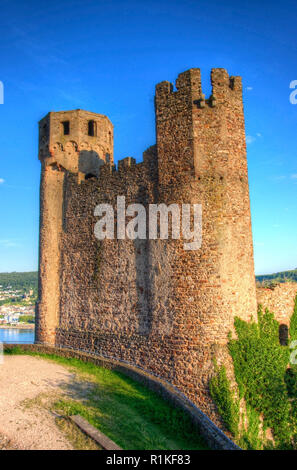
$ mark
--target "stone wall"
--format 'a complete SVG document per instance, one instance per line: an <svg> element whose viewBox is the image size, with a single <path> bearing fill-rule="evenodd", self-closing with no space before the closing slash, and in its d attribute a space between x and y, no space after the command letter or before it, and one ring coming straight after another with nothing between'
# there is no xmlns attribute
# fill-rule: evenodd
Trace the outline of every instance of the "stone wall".
<svg viewBox="0 0 297 470"><path fill-rule="evenodd" d="M212 73L213 94L207 101L202 94L199 69L192 69L178 76L175 92L168 81L157 85L155 99L157 144L146 151L141 164L128 157L118 163L118 169L106 159L93 179L85 179L86 173L70 162L63 147L46 156L40 154L44 174L57 175L58 189L51 189L51 179L43 178L41 186L40 287L37 321L37 342L86 351L127 362L164 379L174 385L213 419L217 420L216 409L209 396L208 383L213 370L213 357L228 364L226 347L228 331L232 330L235 314L246 320L256 316L256 299L243 111L240 78L230 77L224 69L215 69ZM115 239L98 241L94 235L95 218L94 209L98 203L109 203L116 207L117 196L126 196L126 204L141 203L147 208L149 203L201 204L203 212L202 247L196 251L184 251L184 240ZM70 119L85 120L72 126L74 131L84 128L88 113L80 112ZM56 134L60 117L51 115ZM72 161L77 162L80 149L79 144ZM49 141L59 139L57 134L54 138L49 128ZM80 130L77 137L83 143L85 139ZM104 132L102 146L109 146ZM109 130L109 121L104 121L104 125ZM47 225L50 229L46 239Z"/></svg>
<svg viewBox="0 0 297 470"><path fill-rule="evenodd" d="M293 311L294 307L294 303L297 293L297 283L285 282L287 283L281 283L269 288L261 287L257 287L257 298L258 304L260 304L265 308L274 313L275 317L280 323L285 324L289 326L290 321Z"/></svg>

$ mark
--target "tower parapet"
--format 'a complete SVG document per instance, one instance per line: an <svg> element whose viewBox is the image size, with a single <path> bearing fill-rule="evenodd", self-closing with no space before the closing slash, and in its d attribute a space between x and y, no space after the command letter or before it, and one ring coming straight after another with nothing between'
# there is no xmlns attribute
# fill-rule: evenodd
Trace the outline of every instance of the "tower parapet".
<svg viewBox="0 0 297 470"><path fill-rule="evenodd" d="M164 81L156 85L155 103L159 173L164 185L181 183L201 175L204 171L208 173L214 168L220 167L223 173L227 173L233 166L234 160L227 158L228 154L237 152L238 161L242 156L246 161L246 154L241 77L230 77L225 69L218 68L211 71L212 94L206 99L202 89L200 69L195 68L182 73L176 79L176 92L172 83ZM243 173L247 170L243 161ZM238 164L236 164L236 172L238 169Z"/></svg>
<svg viewBox="0 0 297 470"><path fill-rule="evenodd" d="M106 116L78 109L79 110L56 112L51 112L39 122L39 158L45 166L56 164L74 173L91 174L98 176L100 167L105 163L113 164L113 125Z"/></svg>

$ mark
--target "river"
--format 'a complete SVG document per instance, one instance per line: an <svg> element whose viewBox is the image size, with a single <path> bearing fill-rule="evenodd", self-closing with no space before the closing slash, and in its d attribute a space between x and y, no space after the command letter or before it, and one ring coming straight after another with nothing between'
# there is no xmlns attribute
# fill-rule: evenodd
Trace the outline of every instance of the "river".
<svg viewBox="0 0 297 470"><path fill-rule="evenodd" d="M7 343L31 344L34 343L34 329L25 329L11 328L7 327L9 328L1 328L0 331L0 342Z"/></svg>

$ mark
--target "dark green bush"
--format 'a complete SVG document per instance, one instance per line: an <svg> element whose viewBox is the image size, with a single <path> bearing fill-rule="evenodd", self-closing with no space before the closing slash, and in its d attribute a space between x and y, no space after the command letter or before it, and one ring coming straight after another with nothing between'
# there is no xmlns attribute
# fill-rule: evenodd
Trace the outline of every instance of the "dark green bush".
<svg viewBox="0 0 297 470"><path fill-rule="evenodd" d="M210 383L210 392L218 408L218 410L226 426L234 435L238 435L239 417L239 402L235 398L234 393L231 389L229 381L226 374L226 370L224 366L219 368L215 364L216 370L216 374L211 378Z"/></svg>
<svg viewBox="0 0 297 470"><path fill-rule="evenodd" d="M296 296L294 311L291 319L289 331L290 335L289 345L281 346L279 340L279 323L274 319L274 315L266 309L264 314L260 306L258 313L258 322L246 322L236 317L234 324L237 338L229 340L229 351L233 361L235 377L238 388L238 398L231 392L231 388L224 368L217 369L216 376L210 380L210 392L226 425L243 448L257 448L270 447L286 449L294 447L297 440L297 365L291 364L289 368L290 356L290 344L292 340L297 340L297 298ZM270 428L273 436L273 441L267 442L263 436L267 428ZM239 410L238 403L242 398L245 405L246 411L238 412L238 418L234 410ZM263 427L262 437L260 439L260 416L262 417Z"/></svg>

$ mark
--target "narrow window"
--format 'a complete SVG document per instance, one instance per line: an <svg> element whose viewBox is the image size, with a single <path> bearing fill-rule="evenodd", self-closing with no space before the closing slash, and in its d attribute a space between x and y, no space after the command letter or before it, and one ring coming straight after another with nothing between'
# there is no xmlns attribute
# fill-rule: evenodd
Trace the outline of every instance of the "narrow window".
<svg viewBox="0 0 297 470"><path fill-rule="evenodd" d="M96 178L96 175L91 173L89 173L85 175L85 180L87 180L91 179Z"/></svg>
<svg viewBox="0 0 297 470"><path fill-rule="evenodd" d="M70 122L68 121L64 121L63 123L62 121L63 129L63 134L65 135L69 135L70 133Z"/></svg>
<svg viewBox="0 0 297 470"><path fill-rule="evenodd" d="M42 134L43 138L47 137L48 133L48 128L46 122L42 127Z"/></svg>
<svg viewBox="0 0 297 470"><path fill-rule="evenodd" d="M285 346L289 345L288 344L288 326L284 324L281 324L279 327L279 341L280 345Z"/></svg>
<svg viewBox="0 0 297 470"><path fill-rule="evenodd" d="M89 122L88 120L88 135L91 136L96 136L96 124L94 120L90 120Z"/></svg>
<svg viewBox="0 0 297 470"><path fill-rule="evenodd" d="M40 135L40 139L42 144L46 143L48 136L48 129L47 124L44 124L42 127Z"/></svg>

